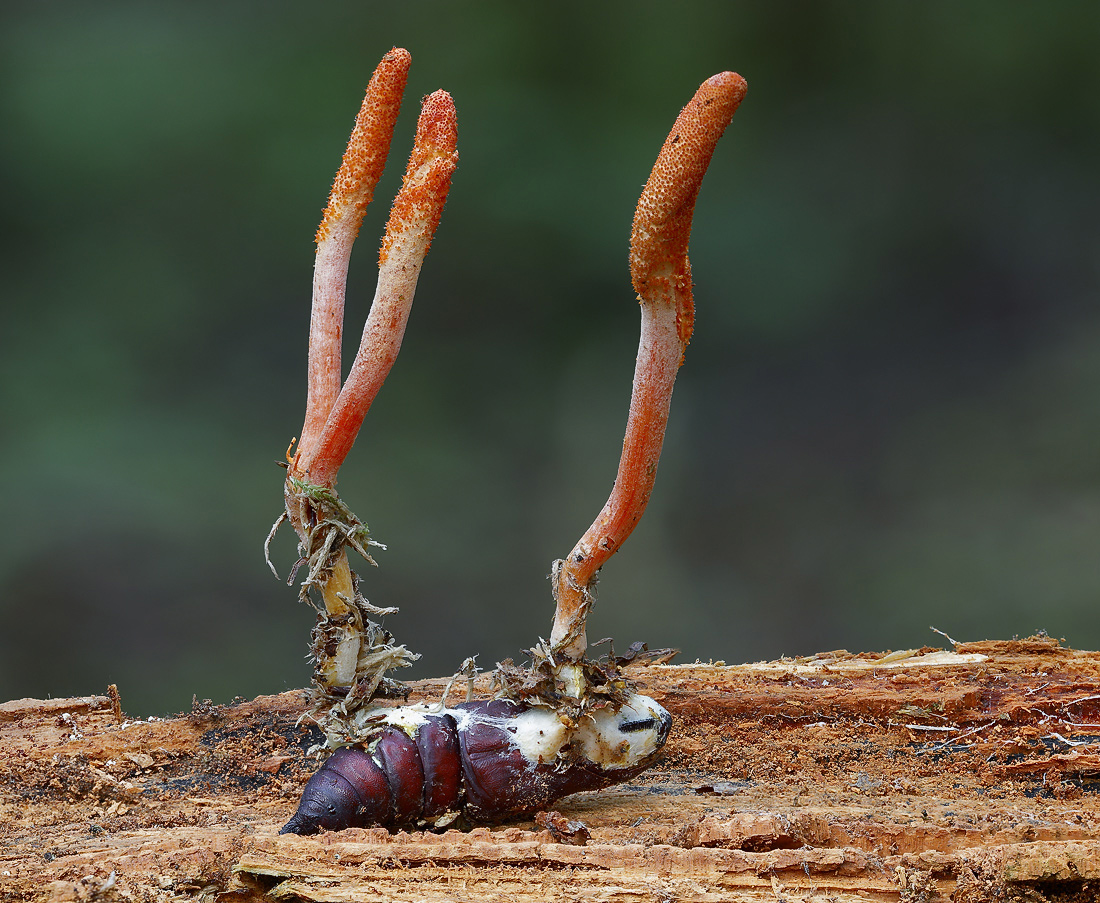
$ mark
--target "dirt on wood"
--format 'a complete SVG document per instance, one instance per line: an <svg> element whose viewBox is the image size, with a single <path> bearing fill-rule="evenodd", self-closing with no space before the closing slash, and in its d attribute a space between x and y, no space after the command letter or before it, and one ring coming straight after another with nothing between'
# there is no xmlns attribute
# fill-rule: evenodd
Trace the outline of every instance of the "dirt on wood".
<svg viewBox="0 0 1100 903"><path fill-rule="evenodd" d="M1100 653L1070 650L1045 637L889 654L824 653L811 658L734 666L708 664L632 666L628 675L672 712L675 722L664 761L630 785L568 798L535 820L499 827L437 833L352 829L305 838L277 833L295 809L302 785L318 764L306 752L321 736L304 722L305 693L290 692L227 706L199 705L180 717L129 721L107 696L0 703L0 899L19 901L163 901L199 898L239 901L497 900L702 901L1057 901L1100 901ZM438 701L444 681L416 683L411 701Z"/></svg>

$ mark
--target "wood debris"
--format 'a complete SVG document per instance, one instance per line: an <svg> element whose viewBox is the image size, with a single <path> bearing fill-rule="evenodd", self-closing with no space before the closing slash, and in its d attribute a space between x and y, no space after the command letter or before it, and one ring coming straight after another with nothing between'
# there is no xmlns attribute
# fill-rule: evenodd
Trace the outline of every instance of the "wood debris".
<svg viewBox="0 0 1100 903"><path fill-rule="evenodd" d="M958 646L952 655L982 657L961 662L923 651L896 660L896 666L802 669L788 660L761 666L661 665L628 668L630 677L674 714L676 723L664 762L631 785L563 799L543 821L439 833L350 830L307 838L278 835L315 763L306 751L317 740L316 729L297 722L308 701L300 690L229 706L202 706L175 718L117 722L108 696L63 700L20 700L0 708L0 898L6 901L357 900L714 900L909 901L1010 899L1082 901L1100 897L1100 654L1067 649L1044 637ZM412 700L437 701L445 681L415 684ZM553 828L582 822L588 838L582 846ZM874 662L883 656L830 654L834 662ZM474 690L485 693L492 676L482 675Z"/></svg>

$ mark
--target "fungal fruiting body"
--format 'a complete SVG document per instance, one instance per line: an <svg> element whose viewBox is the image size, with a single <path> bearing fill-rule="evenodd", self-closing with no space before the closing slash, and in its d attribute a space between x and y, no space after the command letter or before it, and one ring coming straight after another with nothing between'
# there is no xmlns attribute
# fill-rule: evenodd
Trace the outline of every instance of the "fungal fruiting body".
<svg viewBox="0 0 1100 903"><path fill-rule="evenodd" d="M307 784L297 811L282 832L304 834L364 825L441 827L464 815L470 822L495 822L532 813L571 793L598 789L636 777L657 760L672 725L669 712L619 678L611 655L607 667L586 660L585 620L592 605L597 572L625 541L644 512L655 478L675 377L692 330L693 312L687 247L696 196L716 144L745 94L745 80L729 71L706 80L677 118L637 207L631 243L631 274L642 308L642 328L626 435L614 488L602 511L571 552L553 565L554 621L550 641L534 647L530 668L500 665L496 676L502 698L445 708L413 705L391 710L369 707L384 673L413 657L364 617L375 610L361 596L347 562L345 545L366 555L367 530L335 496L335 477L367 410L397 354L421 263L439 219L457 159L454 105L444 91L426 98L403 186L396 199L381 250L378 289L353 369L340 388L339 351L347 257L387 148L409 61L408 52L393 50L376 70L319 234L310 351L309 405L297 456L289 460L285 516L299 533L301 561L310 568L301 595L314 586L325 602L314 636L315 686L328 707L323 724L336 750Z"/></svg>
<svg viewBox="0 0 1100 903"><path fill-rule="evenodd" d="M533 706L502 699L466 703L450 708L407 706L391 710L371 743L338 748L306 784L298 810L280 833L312 834L318 831L377 825L388 827L442 827L464 814L470 822L493 822L531 814L572 793L603 788L635 777L655 762L667 738L671 723L671 715L650 697L632 694L622 706L595 709L572 723L546 706Z"/></svg>
<svg viewBox="0 0 1100 903"><path fill-rule="evenodd" d="M718 142L745 95L748 85L738 73L723 72L705 80L678 116L662 148L637 205L631 237L630 268L641 309L641 331L628 419L618 471L610 497L593 523L565 558L554 562L551 577L556 608L550 647L575 662L582 659L586 646L585 621L594 600L597 573L626 540L644 513L655 481L676 376L692 332L694 315L688 245L697 194Z"/></svg>
<svg viewBox="0 0 1100 903"><path fill-rule="evenodd" d="M413 148L387 223L379 255L378 283L357 353L345 380L341 370L341 349L346 281L353 246L387 157L411 62L410 53L395 47L382 58L370 81L317 233L308 357L306 413L296 453L288 456L284 492L285 508L267 541L282 522L290 522L299 537L299 559L291 576L303 569L300 599L315 606L318 616L312 643L315 697L347 714L370 701L388 672L418 658L368 617L397 610L374 608L361 594L347 557L348 546L373 565L367 525L353 514L336 492L337 473L351 449L364 418L397 357L409 317L419 275L441 217L457 161L457 116L451 95L441 89L423 98Z"/></svg>

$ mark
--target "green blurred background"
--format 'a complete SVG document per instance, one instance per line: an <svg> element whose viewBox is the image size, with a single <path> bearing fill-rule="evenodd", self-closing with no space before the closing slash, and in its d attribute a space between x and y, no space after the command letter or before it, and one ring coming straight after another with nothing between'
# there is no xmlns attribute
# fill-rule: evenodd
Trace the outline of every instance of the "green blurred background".
<svg viewBox="0 0 1100 903"><path fill-rule="evenodd" d="M341 494L389 547L363 585L371 602L403 608L386 625L424 657L407 677L448 674L471 652L487 667L549 633L552 609L546 574L594 518L613 482L630 387L638 319L625 259L634 202L676 113L709 74L735 68L750 91L714 158L695 216L696 333L678 382L660 474L646 519L604 573L589 636L682 647L685 659L752 660L835 649L881 650L942 643L931 624L962 640L1047 631L1085 649L1100 643L1100 7L1093 4L665 3L141 3L6 3L0 13L0 302L0 411L5 499L0 524L0 697L90 694L117 682L128 713L149 714L305 685L311 613L266 568L260 546L281 505L280 457L301 425L314 232L366 82L380 55L397 43L415 58L391 161L352 264L346 330L350 360L374 286L376 245L412 139L419 96L445 86L458 103L461 162L440 231L426 263L402 354L340 478ZM295 554L288 532L274 547L284 576Z"/></svg>

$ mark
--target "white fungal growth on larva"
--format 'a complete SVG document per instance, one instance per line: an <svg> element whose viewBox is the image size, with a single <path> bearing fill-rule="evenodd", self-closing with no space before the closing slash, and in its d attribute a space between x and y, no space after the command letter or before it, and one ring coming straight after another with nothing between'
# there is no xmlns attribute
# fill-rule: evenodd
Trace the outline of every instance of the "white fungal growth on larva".
<svg viewBox="0 0 1100 903"><path fill-rule="evenodd" d="M413 739L430 716L449 715L455 720L458 732L464 732L475 724L491 725L506 733L526 760L533 765L553 763L569 744L583 758L602 768L611 770L630 768L652 756L660 749L667 734L668 712L650 697L634 694L623 706L602 708L586 714L575 725L563 719L551 709L539 706L508 716L489 715L482 712L423 704L409 705L387 710L379 720L380 710L367 710L357 713L358 726L385 724L398 728Z"/></svg>
<svg viewBox="0 0 1100 903"><path fill-rule="evenodd" d="M570 737L571 731L556 713L547 708L540 707L531 709L511 719L507 729L514 733L514 742L527 760L533 763L545 764L553 761Z"/></svg>
<svg viewBox="0 0 1100 903"><path fill-rule="evenodd" d="M433 714L432 708L425 704L414 704L390 710L384 721L389 724L402 730L411 737L415 735L417 729L426 722L428 714Z"/></svg>
<svg viewBox="0 0 1100 903"><path fill-rule="evenodd" d="M652 756L660 749L667 734L667 727L662 730L662 725L671 719L669 713L650 697L634 694L621 709L600 708L586 716L578 727L575 738L584 757L602 768L610 770L632 767ZM647 727L623 731L623 725L638 725L644 722L651 722Z"/></svg>
<svg viewBox="0 0 1100 903"><path fill-rule="evenodd" d="M515 745L531 764L545 764L553 762L566 745L572 743L584 758L605 769L621 769L633 767L656 753L661 747L667 734L668 712L651 698L636 693L621 708L604 708L585 715L577 725L571 726L550 709L541 707L532 708L516 716L502 718L459 710L447 710L456 720L460 732L475 721L495 724L513 736ZM621 726L649 722L645 727L624 731Z"/></svg>

